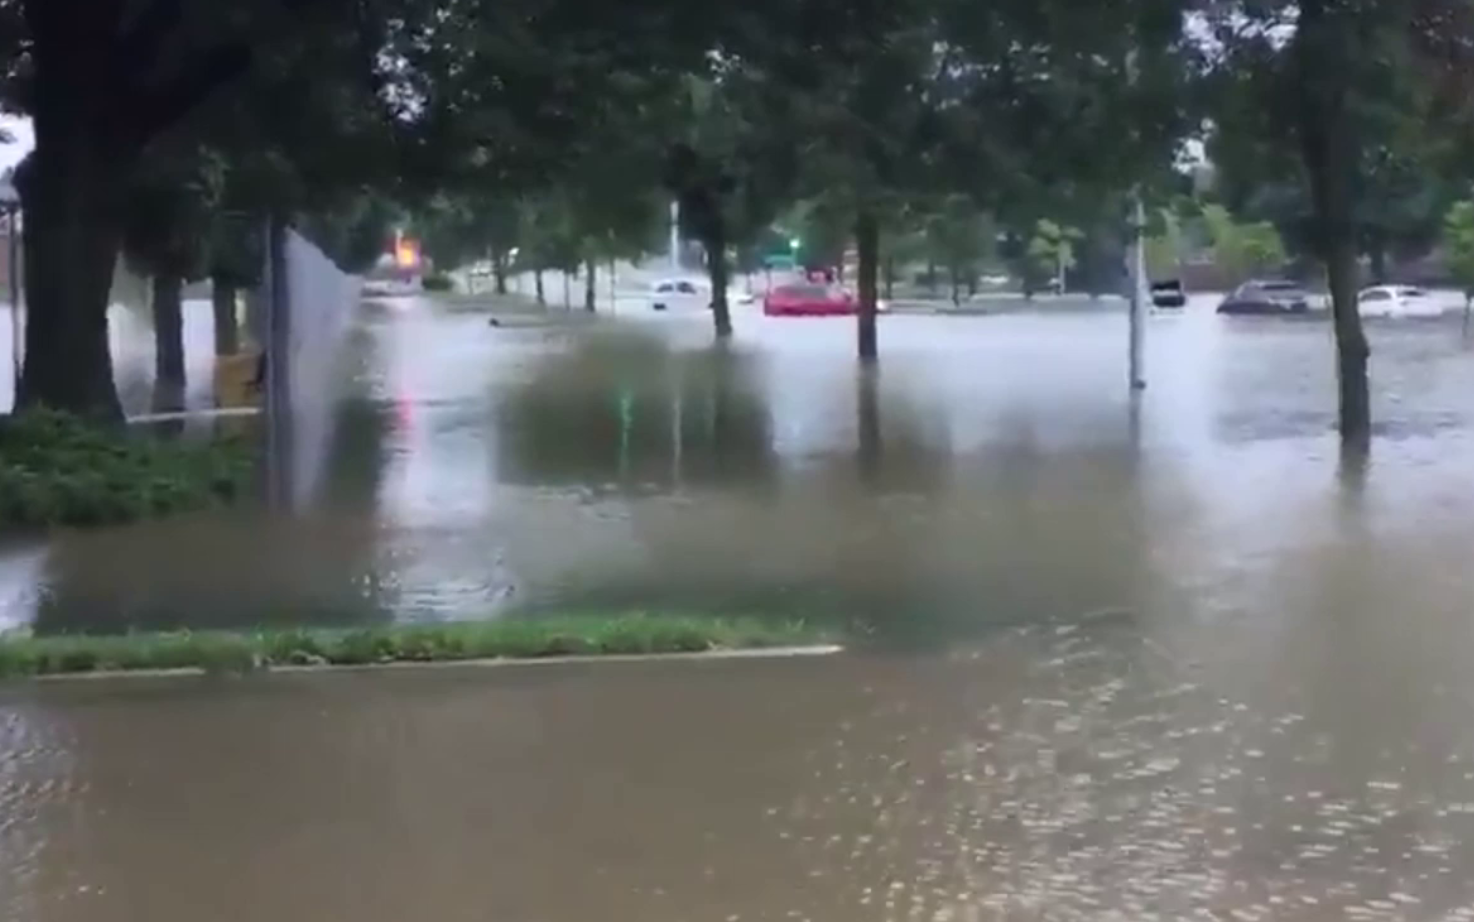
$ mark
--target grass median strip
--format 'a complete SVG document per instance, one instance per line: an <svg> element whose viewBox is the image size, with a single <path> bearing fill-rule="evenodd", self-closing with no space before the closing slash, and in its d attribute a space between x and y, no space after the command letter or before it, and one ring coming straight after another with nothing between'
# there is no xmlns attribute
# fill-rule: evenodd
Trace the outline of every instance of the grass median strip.
<svg viewBox="0 0 1474 922"><path fill-rule="evenodd" d="M112 672L200 669L208 672L241 673L287 666L354 666L397 663L451 662L472 660L685 653L805 646L829 642L834 638L804 623L645 614L618 616L524 617L489 621L387 626L358 629L297 629L230 632L180 632L107 635L8 636L0 640L0 679Z"/></svg>

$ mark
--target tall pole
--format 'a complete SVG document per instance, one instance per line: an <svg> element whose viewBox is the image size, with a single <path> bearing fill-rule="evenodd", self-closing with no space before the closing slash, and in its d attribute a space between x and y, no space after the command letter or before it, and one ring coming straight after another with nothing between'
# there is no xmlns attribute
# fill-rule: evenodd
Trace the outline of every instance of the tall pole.
<svg viewBox="0 0 1474 922"><path fill-rule="evenodd" d="M21 319L21 277L19 237L20 229L20 212L18 206L13 206L9 209L7 243L9 299L11 307L12 360L13 380L13 406L18 406L23 366L23 348L22 344L23 330Z"/></svg>
<svg viewBox="0 0 1474 922"><path fill-rule="evenodd" d="M1145 252L1145 214L1144 205L1139 190L1134 195L1129 273L1131 282L1129 318L1129 384L1134 391L1146 388L1144 361L1144 323L1148 291Z"/></svg>
<svg viewBox="0 0 1474 922"><path fill-rule="evenodd" d="M680 243L679 224L680 212L678 200L671 200L669 215L669 251L670 267L673 272L679 272L681 268L680 255Z"/></svg>

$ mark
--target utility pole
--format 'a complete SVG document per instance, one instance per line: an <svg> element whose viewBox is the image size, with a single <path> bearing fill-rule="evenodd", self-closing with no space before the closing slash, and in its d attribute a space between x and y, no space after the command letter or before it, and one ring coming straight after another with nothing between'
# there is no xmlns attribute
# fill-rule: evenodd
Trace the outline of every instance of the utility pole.
<svg viewBox="0 0 1474 922"><path fill-rule="evenodd" d="M1134 195L1132 222L1132 244L1129 255L1130 262L1129 269L1131 287L1129 311L1129 383L1133 391L1145 390L1146 384L1144 362L1144 327L1148 290L1145 253L1145 209L1139 189Z"/></svg>
<svg viewBox="0 0 1474 922"><path fill-rule="evenodd" d="M673 199L670 204L669 217L669 251L670 267L673 273L679 273L681 269L680 252L680 237L679 230L680 212L679 201Z"/></svg>
<svg viewBox="0 0 1474 922"><path fill-rule="evenodd" d="M1133 393L1146 388L1144 361L1144 326L1147 292L1145 249L1145 235L1146 229L1145 210L1140 185L1133 190L1132 202L1130 262L1128 268L1131 286L1129 309L1129 387ZM1132 48L1126 63L1129 80L1133 88L1141 80L1137 49Z"/></svg>

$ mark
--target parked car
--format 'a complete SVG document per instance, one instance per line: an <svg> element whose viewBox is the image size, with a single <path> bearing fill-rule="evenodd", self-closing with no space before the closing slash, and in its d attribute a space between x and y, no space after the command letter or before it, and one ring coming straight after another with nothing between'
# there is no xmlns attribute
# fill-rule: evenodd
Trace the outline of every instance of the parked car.
<svg viewBox="0 0 1474 922"><path fill-rule="evenodd" d="M699 310L709 308L710 299L706 291L694 282L686 279L671 279L657 282L652 288L651 306L654 311Z"/></svg>
<svg viewBox="0 0 1474 922"><path fill-rule="evenodd" d="M1376 286L1363 290L1358 297L1358 311L1364 317L1401 318L1441 316L1443 307L1423 289L1407 286Z"/></svg>
<svg viewBox="0 0 1474 922"><path fill-rule="evenodd" d="M1301 314L1309 311L1309 294L1297 283L1286 281L1251 281L1242 285L1227 296L1217 309L1219 314L1248 315L1260 315Z"/></svg>
<svg viewBox="0 0 1474 922"><path fill-rule="evenodd" d="M1151 288L1151 297L1153 305L1159 308L1182 308L1186 306L1187 296L1180 280L1173 279L1152 283Z"/></svg>
<svg viewBox="0 0 1474 922"><path fill-rule="evenodd" d="M764 314L768 316L842 316L856 314L859 302L851 293L837 286L808 282L776 286L769 291L764 300Z"/></svg>

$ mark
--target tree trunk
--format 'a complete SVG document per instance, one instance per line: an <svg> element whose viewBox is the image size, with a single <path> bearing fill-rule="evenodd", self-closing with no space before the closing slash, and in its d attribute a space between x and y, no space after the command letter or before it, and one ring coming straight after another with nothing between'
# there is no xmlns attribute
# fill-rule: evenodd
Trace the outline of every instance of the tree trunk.
<svg viewBox="0 0 1474 922"><path fill-rule="evenodd" d="M715 221L704 242L707 254L708 271L712 292L711 308L716 336L721 340L730 337L733 331L728 300L728 268L726 258L725 228L720 221Z"/></svg>
<svg viewBox="0 0 1474 922"><path fill-rule="evenodd" d="M961 285L959 273L955 267L949 268L950 293L950 297L954 306L960 306L961 296Z"/></svg>
<svg viewBox="0 0 1474 922"><path fill-rule="evenodd" d="M592 313L596 311L596 289L597 271L594 259L590 258L585 261L585 277L584 306L586 311Z"/></svg>
<svg viewBox="0 0 1474 922"><path fill-rule="evenodd" d="M571 286L572 270L568 267L562 268L563 290L563 305L566 310L571 310Z"/></svg>
<svg viewBox="0 0 1474 922"><path fill-rule="evenodd" d="M1357 304L1357 250L1352 205L1359 149L1349 126L1347 79L1351 24L1337 19L1353 13L1333 9L1329 0L1301 0L1299 26L1295 37L1299 84L1302 153L1311 189L1317 240L1327 270L1337 346L1340 432L1344 447L1364 447L1369 444L1371 432L1368 368L1369 350Z"/></svg>
<svg viewBox="0 0 1474 922"><path fill-rule="evenodd" d="M1339 412L1340 431L1344 443L1362 445L1369 442L1371 430L1368 367L1370 350L1365 335L1357 301L1358 261L1354 240L1349 233L1343 239L1329 243L1327 264L1338 356Z"/></svg>
<svg viewBox="0 0 1474 922"><path fill-rule="evenodd" d="M857 399L858 466L862 482L873 483L880 475L883 452L883 446L877 375L880 369L864 368L859 372Z"/></svg>
<svg viewBox="0 0 1474 922"><path fill-rule="evenodd" d="M1470 326L1470 321L1471 307L1474 307L1474 292L1466 292L1462 320L1462 337L1467 340Z"/></svg>
<svg viewBox="0 0 1474 922"><path fill-rule="evenodd" d="M872 214L863 210L855 221L855 232L858 261L857 274L857 287L859 299L857 321L857 340L859 359L865 363L872 363L878 360L878 347L876 321L877 313L877 284L879 235L877 222Z"/></svg>
<svg viewBox="0 0 1474 922"><path fill-rule="evenodd" d="M499 250L493 253L492 265L495 285L495 293L499 296L504 296L508 294L507 281L508 267L506 254Z"/></svg>
<svg viewBox="0 0 1474 922"><path fill-rule="evenodd" d="M212 284L212 302L214 322L214 344L216 356L229 356L239 353L239 322L237 310L237 286L216 275Z"/></svg>
<svg viewBox="0 0 1474 922"><path fill-rule="evenodd" d="M35 119L36 149L17 172L26 221L23 272L28 316L25 333L25 361L16 401L18 408L45 406L107 421L121 421L123 416L114 381L109 345L107 311L121 237L118 204L125 180L124 153L110 150L78 123L81 113L38 112Z"/></svg>
<svg viewBox="0 0 1474 922"><path fill-rule="evenodd" d="M159 275L154 277L152 288L152 308L155 331L155 408L159 410L177 410L183 408L186 381L185 374L182 310L182 291L183 281L178 275Z"/></svg>
<svg viewBox="0 0 1474 922"><path fill-rule="evenodd" d="M534 271L536 303L541 306L546 306L546 301L543 270L539 268Z"/></svg>
<svg viewBox="0 0 1474 922"><path fill-rule="evenodd" d="M895 263L894 258L888 256L884 261L884 296L886 300L893 300L894 294L895 272Z"/></svg>
<svg viewBox="0 0 1474 922"><path fill-rule="evenodd" d="M935 259L929 256L927 261L926 276L926 283L929 293L934 296L936 293L938 277L938 267Z"/></svg>
<svg viewBox="0 0 1474 922"><path fill-rule="evenodd" d="M970 297L976 296L978 292L978 279L975 272L969 272L967 279L966 286Z"/></svg>

